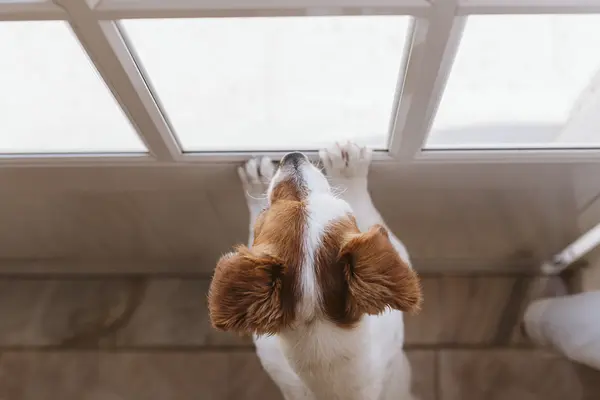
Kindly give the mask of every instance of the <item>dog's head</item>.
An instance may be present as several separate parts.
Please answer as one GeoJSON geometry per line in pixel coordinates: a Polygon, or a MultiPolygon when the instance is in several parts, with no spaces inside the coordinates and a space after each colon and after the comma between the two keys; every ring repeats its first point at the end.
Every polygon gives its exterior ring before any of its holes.
{"type": "Polygon", "coordinates": [[[218,329],[247,334],[275,334],[284,329],[325,319],[339,326],[352,328],[364,314],[379,314],[387,308],[408,311],[418,308],[421,299],[420,286],[416,274],[405,264],[391,244],[386,229],[378,224],[365,233],[360,233],[349,205],[333,193],[325,176],[301,153],[290,153],[283,158],[268,190],[268,205],[258,218],[254,227],[254,242],[252,248],[241,246],[219,259],[209,291],[209,310],[212,323],[218,329]]]}

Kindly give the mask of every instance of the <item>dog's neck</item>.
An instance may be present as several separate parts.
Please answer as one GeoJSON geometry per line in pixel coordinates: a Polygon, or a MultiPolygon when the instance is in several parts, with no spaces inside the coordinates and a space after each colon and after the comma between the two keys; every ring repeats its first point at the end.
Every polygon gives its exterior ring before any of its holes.
{"type": "Polygon", "coordinates": [[[368,317],[364,317],[357,327],[350,329],[340,328],[329,322],[323,321],[317,321],[282,332],[278,335],[285,355],[291,367],[314,394],[317,399],[343,400],[374,399],[378,398],[381,390],[380,380],[375,375],[380,368],[372,363],[377,363],[377,358],[373,356],[371,349],[373,336],[369,334],[368,317]]]}

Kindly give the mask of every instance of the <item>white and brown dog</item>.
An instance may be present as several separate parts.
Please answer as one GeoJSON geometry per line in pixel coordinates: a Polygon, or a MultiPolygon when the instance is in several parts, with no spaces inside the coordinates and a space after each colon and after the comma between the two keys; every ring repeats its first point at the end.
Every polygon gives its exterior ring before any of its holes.
{"type": "Polygon", "coordinates": [[[253,335],[262,365],[282,391],[286,400],[310,399],[327,400],[413,400],[410,389],[410,368],[403,351],[404,329],[403,312],[417,310],[421,302],[421,292],[418,277],[410,266],[409,256],[403,244],[387,230],[368,193],[367,176],[371,158],[371,151],[350,143],[343,146],[337,145],[320,153],[331,182],[301,153],[290,153],[283,157],[276,172],[270,159],[251,160],[239,171],[246,195],[251,217],[250,247],[240,246],[218,261],[209,292],[210,319],[217,329],[253,335]]]}

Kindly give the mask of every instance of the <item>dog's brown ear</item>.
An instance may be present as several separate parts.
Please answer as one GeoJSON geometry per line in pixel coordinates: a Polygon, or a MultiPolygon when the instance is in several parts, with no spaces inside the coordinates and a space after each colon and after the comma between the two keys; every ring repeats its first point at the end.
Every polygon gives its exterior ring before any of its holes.
{"type": "Polygon", "coordinates": [[[216,329],[236,332],[242,334],[275,334],[289,322],[289,311],[282,300],[282,292],[286,267],[275,257],[264,251],[251,249],[241,245],[233,252],[223,256],[217,264],[209,290],[208,299],[209,313],[212,324],[216,329]]]}
{"type": "Polygon", "coordinates": [[[357,315],[367,314],[376,315],[388,308],[409,312],[419,311],[422,299],[421,288],[417,274],[402,260],[390,241],[387,230],[379,225],[375,225],[367,233],[354,234],[350,236],[341,248],[340,259],[344,266],[344,273],[348,288],[347,311],[350,315],[357,315]]]}

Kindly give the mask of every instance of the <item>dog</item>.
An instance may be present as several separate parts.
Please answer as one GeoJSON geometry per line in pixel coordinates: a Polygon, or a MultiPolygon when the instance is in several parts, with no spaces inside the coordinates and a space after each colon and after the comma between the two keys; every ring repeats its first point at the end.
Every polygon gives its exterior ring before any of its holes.
{"type": "Polygon", "coordinates": [[[239,246],[218,260],[208,294],[209,315],[213,326],[219,330],[253,335],[257,353],[263,367],[278,386],[286,400],[415,400],[410,388],[411,371],[403,349],[404,332],[403,313],[419,310],[422,297],[418,276],[413,270],[405,246],[387,228],[380,214],[374,206],[367,188],[367,176],[373,152],[352,142],[319,151],[320,157],[329,179],[300,152],[286,153],[276,169],[269,158],[252,159],[238,170],[245,192],[251,220],[249,246],[239,246]]]}

